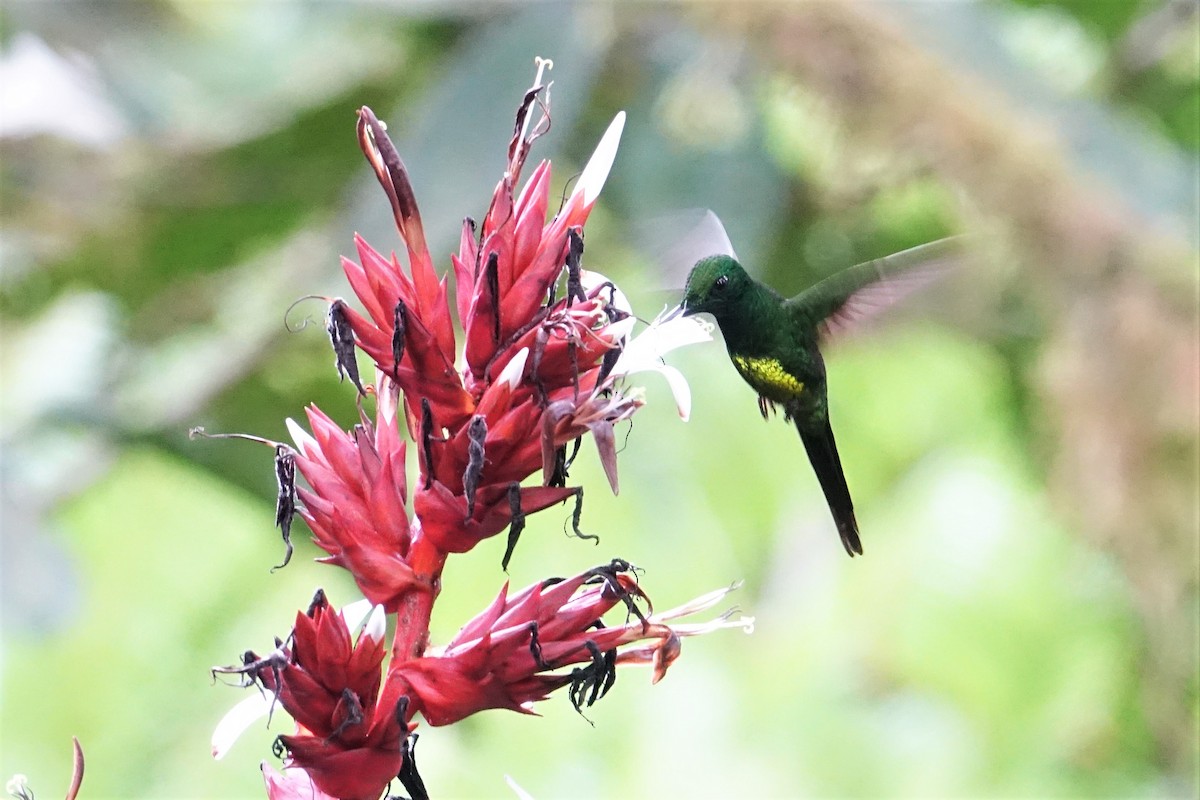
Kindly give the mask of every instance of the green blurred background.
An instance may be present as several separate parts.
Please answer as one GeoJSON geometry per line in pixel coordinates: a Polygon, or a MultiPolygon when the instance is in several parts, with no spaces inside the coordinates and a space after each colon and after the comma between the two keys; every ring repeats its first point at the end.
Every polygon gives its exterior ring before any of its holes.
{"type": "MultiPolygon", "coordinates": [[[[645,568],[644,585],[661,609],[742,578],[736,602],[759,621],[752,636],[730,630],[684,643],[683,657],[659,686],[628,670],[586,723],[558,696],[535,719],[495,710],[442,730],[423,726],[417,759],[433,797],[508,796],[505,773],[536,797],[1195,796],[1197,789],[1197,476],[1198,428],[1197,275],[1198,26],[1195,2],[637,4],[5,2],[0,14],[0,145],[2,149],[2,705],[0,773],[25,772],[41,798],[66,788],[73,734],[88,755],[83,797],[262,797],[257,765],[287,721],[250,731],[221,763],[208,758],[211,728],[242,693],[210,682],[207,668],[268,647],[321,584],[339,605],[356,597],[344,573],[309,561],[317,553],[301,529],[297,558],[279,573],[270,452],[239,442],[188,442],[189,425],[285,438],[283,420],[313,401],[348,426],[356,419],[351,387],[338,383],[321,325],[288,334],[283,310],[304,293],[349,294],[336,262],[359,230],[381,250],[397,246],[387,203],[356,146],[354,109],[368,103],[384,118],[410,170],[435,255],[446,269],[463,215],[481,216],[502,169],[514,111],[539,55],[553,58],[553,128],[533,156],[555,158],[557,188],[576,172],[616,110],[630,114],[621,151],[588,231],[587,266],[615,276],[650,317],[683,276],[663,273],[649,254],[675,234],[652,220],[680,207],[715,208],[750,267],[787,294],[840,267],[957,231],[979,234],[967,269],[870,334],[847,341],[828,355],[833,416],[868,555],[846,559],[800,445],[782,421],[764,424],[718,342],[676,354],[696,396],[692,422],[681,424],[657,375],[620,458],[622,495],[610,497],[589,444],[572,476],[589,488],[584,527],[603,536],[599,547],[563,537],[557,510],[533,517],[511,567],[515,586],[622,556],[645,568]]],[[[433,637],[442,642],[499,590],[501,541],[449,561],[433,637]]],[[[290,317],[320,321],[323,308],[311,303],[290,317]]]]}

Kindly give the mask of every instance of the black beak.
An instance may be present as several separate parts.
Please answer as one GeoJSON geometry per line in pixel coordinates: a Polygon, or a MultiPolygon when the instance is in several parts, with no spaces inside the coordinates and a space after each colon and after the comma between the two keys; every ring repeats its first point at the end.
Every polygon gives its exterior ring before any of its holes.
{"type": "Polygon", "coordinates": [[[687,316],[690,312],[686,308],[684,303],[680,303],[679,305],[669,310],[661,320],[664,323],[672,320],[680,316],[687,316]]]}

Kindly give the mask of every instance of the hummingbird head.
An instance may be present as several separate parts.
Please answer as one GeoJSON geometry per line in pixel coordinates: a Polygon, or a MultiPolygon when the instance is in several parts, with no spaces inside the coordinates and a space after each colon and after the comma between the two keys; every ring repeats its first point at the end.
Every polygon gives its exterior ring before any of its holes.
{"type": "Polygon", "coordinates": [[[726,255],[714,255],[702,259],[695,264],[687,278],[683,303],[684,316],[707,311],[720,319],[725,310],[737,302],[751,285],[751,279],[735,259],[726,255]]]}

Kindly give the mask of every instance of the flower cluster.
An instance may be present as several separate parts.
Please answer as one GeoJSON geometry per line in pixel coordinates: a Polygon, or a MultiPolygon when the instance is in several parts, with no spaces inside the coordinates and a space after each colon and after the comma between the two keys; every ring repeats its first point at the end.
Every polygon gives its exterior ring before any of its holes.
{"type": "Polygon", "coordinates": [[[411,754],[417,713],[432,726],[447,725],[486,708],[522,711],[565,687],[576,710],[592,704],[611,688],[618,663],[648,663],[657,681],[678,654],[680,637],[750,621],[721,619],[699,626],[668,625],[675,617],[710,607],[724,591],[656,616],[630,564],[619,559],[569,578],[550,578],[512,594],[506,584],[495,601],[441,648],[428,645],[429,620],[446,559],[508,529],[502,566],[511,559],[528,514],[573,500],[572,527],[581,538],[582,487],[568,485],[568,472],[582,439],[590,433],[613,491],[618,490],[614,426],[643,405],[642,393],[625,388],[628,374],[649,368],[664,373],[685,419],[690,403],[685,380],[660,358],[673,347],[709,338],[693,319],[657,320],[646,334],[632,338],[633,311],[616,285],[582,266],[585,224],[614,159],[625,116],[617,115],[563,206],[548,220],[551,167],[543,160],[517,191],[531,145],[549,126],[548,95],[538,78],[519,106],[506,168],[480,224],[465,220],[458,252],[452,256],[456,314],[452,314],[447,280],[435,272],[409,177],[382,124],[367,107],[359,110],[358,139],[391,204],[406,251],[406,267],[356,238],[357,259],[341,263],[363,311],[332,298],[326,322],[340,371],[375,407],[373,417],[359,404],[360,421],[347,432],[315,406],[306,410],[310,432],[288,420],[295,447],[274,443],[280,491],[276,517],[287,539],[293,513],[302,517],[328,562],[349,570],[366,600],[337,611],[319,594],[267,656],[247,652],[241,664],[214,671],[241,675],[264,690],[232,711],[214,735],[214,755],[221,755],[244,725],[279,705],[295,719],[296,732],[277,738],[276,750],[286,759],[283,774],[263,768],[270,797],[377,798],[396,777],[414,798],[425,794],[411,754]],[[359,349],[374,362],[375,380],[365,386],[355,359],[359,349]],[[410,447],[416,450],[418,477],[410,487],[405,464],[410,447]],[[385,646],[385,616],[396,616],[392,642],[385,646]],[[609,611],[624,614],[619,625],[603,621],[609,611]]]}

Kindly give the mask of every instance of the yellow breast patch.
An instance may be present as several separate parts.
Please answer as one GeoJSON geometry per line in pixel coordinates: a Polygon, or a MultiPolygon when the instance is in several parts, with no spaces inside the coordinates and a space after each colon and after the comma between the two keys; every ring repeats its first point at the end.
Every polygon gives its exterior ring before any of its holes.
{"type": "Polygon", "coordinates": [[[796,397],[804,391],[804,384],[785,370],[778,359],[763,357],[731,356],[736,368],[743,378],[764,396],[782,401],[796,397]]]}

